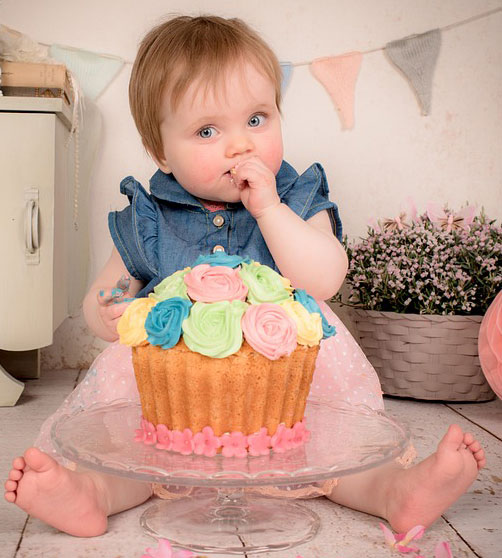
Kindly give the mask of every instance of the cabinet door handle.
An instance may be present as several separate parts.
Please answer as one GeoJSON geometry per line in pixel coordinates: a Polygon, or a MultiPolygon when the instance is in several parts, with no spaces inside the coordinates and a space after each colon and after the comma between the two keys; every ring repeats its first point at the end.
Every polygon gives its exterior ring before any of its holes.
{"type": "Polygon", "coordinates": [[[38,198],[38,190],[34,189],[26,190],[25,221],[25,244],[26,250],[29,254],[33,254],[39,249],[39,234],[38,217],[39,213],[38,198]]]}

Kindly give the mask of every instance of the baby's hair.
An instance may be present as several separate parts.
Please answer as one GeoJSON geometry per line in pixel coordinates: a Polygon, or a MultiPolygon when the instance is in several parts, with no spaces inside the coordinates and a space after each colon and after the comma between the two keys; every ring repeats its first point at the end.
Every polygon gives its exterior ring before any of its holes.
{"type": "Polygon", "coordinates": [[[281,92],[281,69],[276,56],[263,39],[242,21],[236,18],[226,19],[216,16],[179,16],[155,27],[146,35],[141,43],[133,66],[129,87],[129,99],[132,115],[145,147],[150,154],[160,162],[164,159],[160,127],[160,108],[163,95],[168,92],[171,110],[176,110],[181,99],[193,82],[197,80],[214,89],[221,82],[225,72],[232,67],[242,67],[242,62],[248,60],[275,85],[277,107],[280,109],[281,92]]]}

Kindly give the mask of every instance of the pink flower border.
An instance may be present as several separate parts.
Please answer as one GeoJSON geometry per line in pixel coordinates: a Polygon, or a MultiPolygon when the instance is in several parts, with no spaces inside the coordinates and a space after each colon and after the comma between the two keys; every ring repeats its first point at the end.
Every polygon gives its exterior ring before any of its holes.
{"type": "Polygon", "coordinates": [[[157,449],[176,452],[185,455],[195,454],[210,457],[216,456],[221,447],[221,454],[226,457],[239,457],[268,455],[272,448],[276,453],[281,453],[299,446],[307,442],[310,438],[310,431],[306,428],[305,419],[294,424],[292,428],[286,428],[282,422],[273,436],[268,435],[267,428],[263,427],[257,432],[246,436],[241,432],[226,433],[221,436],[216,436],[210,426],[204,427],[202,431],[195,434],[188,428],[181,431],[168,429],[166,425],[160,424],[156,426],[142,417],[140,428],[135,431],[134,441],[150,445],[155,445],[157,449]]]}

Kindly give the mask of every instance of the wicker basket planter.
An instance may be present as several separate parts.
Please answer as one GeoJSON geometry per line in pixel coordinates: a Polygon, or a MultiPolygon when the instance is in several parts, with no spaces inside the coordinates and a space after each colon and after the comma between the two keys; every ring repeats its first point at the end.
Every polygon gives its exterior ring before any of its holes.
{"type": "Polygon", "coordinates": [[[351,309],[350,314],[360,338],[360,344],[367,357],[376,370],[385,394],[418,399],[450,401],[487,401],[493,399],[495,395],[485,378],[480,366],[477,347],[481,316],[439,315],[425,315],[407,314],[356,309],[351,309]]]}

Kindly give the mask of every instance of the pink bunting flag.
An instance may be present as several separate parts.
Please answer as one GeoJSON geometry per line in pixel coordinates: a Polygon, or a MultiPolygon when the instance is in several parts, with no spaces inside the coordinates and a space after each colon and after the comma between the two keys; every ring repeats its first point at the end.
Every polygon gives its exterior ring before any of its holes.
{"type": "Polygon", "coordinates": [[[310,64],[310,69],[315,78],[323,85],[331,97],[339,116],[343,130],[353,129],[354,123],[354,106],[355,86],[362,60],[362,53],[354,51],[341,55],[316,59],[310,64]]]}

